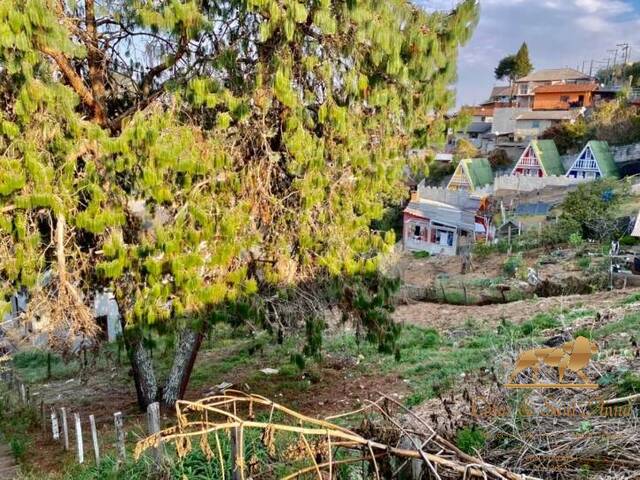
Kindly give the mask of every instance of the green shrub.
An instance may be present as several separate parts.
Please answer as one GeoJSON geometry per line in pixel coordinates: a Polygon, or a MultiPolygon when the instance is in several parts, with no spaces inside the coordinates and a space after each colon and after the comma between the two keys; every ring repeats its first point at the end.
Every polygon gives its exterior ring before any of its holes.
{"type": "Polygon", "coordinates": [[[430,253],[426,251],[415,251],[417,252],[413,252],[413,257],[417,259],[421,259],[428,258],[430,257],[430,253]]]}
{"type": "Polygon", "coordinates": [[[506,275],[510,277],[514,277],[518,271],[522,266],[523,262],[521,253],[517,255],[511,256],[504,262],[503,266],[503,270],[506,275]]]}
{"type": "Polygon", "coordinates": [[[472,251],[473,256],[481,259],[487,257],[491,254],[496,251],[495,247],[489,243],[485,242],[479,242],[474,244],[472,251]]]}
{"type": "Polygon", "coordinates": [[[9,444],[12,454],[17,461],[22,461],[25,457],[28,447],[28,442],[26,437],[22,436],[15,436],[10,439],[9,444]]]}
{"type": "Polygon", "coordinates": [[[581,257],[577,262],[578,267],[582,269],[582,270],[586,270],[590,267],[591,263],[591,259],[588,257],[581,257]]]}
{"type": "Polygon", "coordinates": [[[583,245],[584,241],[584,240],[581,234],[577,232],[573,232],[569,237],[569,243],[572,247],[577,248],[583,245]]]}
{"type": "Polygon", "coordinates": [[[618,243],[622,246],[631,246],[640,245],[640,238],[634,237],[630,235],[626,235],[622,237],[621,237],[618,243]]]}
{"type": "Polygon", "coordinates": [[[475,426],[459,429],[456,435],[456,444],[459,449],[470,455],[476,455],[476,452],[482,449],[486,443],[486,436],[483,430],[475,426]]]}
{"type": "Polygon", "coordinates": [[[639,394],[640,392],[640,376],[632,372],[627,371],[620,377],[617,383],[617,391],[620,396],[625,396],[639,394]]]}

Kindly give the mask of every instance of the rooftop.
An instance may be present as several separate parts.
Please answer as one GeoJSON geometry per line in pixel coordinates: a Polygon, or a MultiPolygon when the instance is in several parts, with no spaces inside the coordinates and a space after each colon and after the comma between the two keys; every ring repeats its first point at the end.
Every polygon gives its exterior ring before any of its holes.
{"type": "Polygon", "coordinates": [[[492,127],[492,124],[487,122],[472,122],[464,131],[467,133],[475,133],[480,134],[485,133],[490,131],[492,127]]]}
{"type": "Polygon", "coordinates": [[[549,111],[532,111],[523,113],[516,118],[516,120],[540,120],[563,121],[568,121],[575,120],[583,113],[579,110],[551,110],[549,111]]]}
{"type": "Polygon", "coordinates": [[[592,92],[598,89],[598,85],[595,83],[584,83],[582,84],[566,84],[546,85],[538,86],[535,90],[535,94],[542,93],[562,93],[585,92],[592,92]]]}
{"type": "Polygon", "coordinates": [[[505,86],[495,86],[492,90],[490,96],[491,99],[498,97],[507,97],[511,96],[515,94],[515,87],[507,85],[505,86]]]}
{"type": "Polygon", "coordinates": [[[574,69],[568,68],[563,68],[559,69],[549,69],[537,70],[526,76],[518,79],[517,82],[533,82],[556,81],[581,80],[589,80],[593,79],[589,75],[574,69]]]}

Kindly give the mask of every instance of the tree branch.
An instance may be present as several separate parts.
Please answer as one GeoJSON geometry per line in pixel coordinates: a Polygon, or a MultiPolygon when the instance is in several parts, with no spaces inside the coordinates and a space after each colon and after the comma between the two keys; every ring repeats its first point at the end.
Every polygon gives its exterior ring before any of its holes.
{"type": "Polygon", "coordinates": [[[186,32],[183,31],[180,37],[177,49],[173,56],[165,61],[151,68],[144,77],[141,84],[141,90],[144,97],[147,97],[151,91],[155,78],[162,74],[165,71],[175,65],[186,52],[189,41],[186,32]]]}
{"type": "Polygon", "coordinates": [[[38,46],[40,51],[54,60],[65,77],[75,92],[79,95],[81,100],[93,113],[93,117],[101,126],[106,126],[106,114],[102,105],[96,101],[95,97],[75,70],[67,57],[63,54],[46,46],[38,46]]]}
{"type": "Polygon", "coordinates": [[[88,37],[87,42],[88,52],[87,56],[91,86],[95,103],[99,105],[100,109],[94,109],[94,114],[98,123],[103,124],[107,123],[103,105],[103,99],[105,94],[104,73],[104,67],[101,61],[102,53],[99,49],[98,42],[98,36],[96,24],[94,0],[85,0],[85,18],[88,37]]]}

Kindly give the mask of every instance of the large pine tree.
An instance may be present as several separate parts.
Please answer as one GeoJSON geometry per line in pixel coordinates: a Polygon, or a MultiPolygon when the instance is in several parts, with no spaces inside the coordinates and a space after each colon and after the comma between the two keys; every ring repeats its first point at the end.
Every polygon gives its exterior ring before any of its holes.
{"type": "Polygon", "coordinates": [[[520,48],[516,54],[514,58],[513,73],[516,79],[527,76],[533,70],[533,66],[530,60],[529,56],[528,45],[524,41],[520,48]]]}
{"type": "MultiPolygon", "coordinates": [[[[114,292],[123,318],[124,334],[141,407],[158,399],[170,405],[183,393],[207,323],[248,297],[284,286],[338,276],[349,278],[376,271],[376,255],[394,242],[391,234],[383,238],[370,232],[369,223],[382,214],[384,201],[399,194],[404,151],[443,140],[446,113],[452,106],[458,46],[469,38],[477,17],[476,0],[464,0],[453,12],[428,14],[405,0],[230,0],[222,3],[205,0],[0,0],[0,94],[0,287],[5,296],[24,286],[48,303],[58,342],[68,333],[90,334],[94,327],[86,307],[99,287],[114,292]],[[152,330],[173,333],[177,339],[172,369],[163,383],[157,378],[145,339],[152,330]],[[55,281],[42,285],[37,281],[47,269],[55,272],[55,281]]],[[[360,319],[380,343],[395,326],[374,312],[360,319]]]]}

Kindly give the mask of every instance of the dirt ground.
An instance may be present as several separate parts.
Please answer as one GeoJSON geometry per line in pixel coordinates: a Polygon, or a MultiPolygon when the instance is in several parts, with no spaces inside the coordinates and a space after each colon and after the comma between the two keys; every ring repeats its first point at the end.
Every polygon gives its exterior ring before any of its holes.
{"type": "MultiPolygon", "coordinates": [[[[503,275],[503,266],[508,254],[494,254],[484,258],[473,259],[474,267],[472,271],[463,275],[461,274],[462,264],[462,258],[441,256],[422,259],[416,258],[410,254],[402,254],[397,257],[396,271],[400,272],[403,283],[414,286],[429,286],[433,284],[439,279],[446,278],[450,281],[459,280],[468,283],[475,280],[494,279],[503,275]]],[[[546,255],[545,249],[535,249],[523,253],[523,260],[527,267],[534,267],[538,273],[541,279],[566,276],[580,272],[580,268],[575,265],[575,253],[568,249],[553,252],[560,259],[555,263],[546,263],[540,264],[539,260],[546,255]]]]}
{"type": "Polygon", "coordinates": [[[445,331],[463,325],[470,320],[476,321],[488,326],[497,326],[503,318],[515,323],[520,323],[539,313],[581,307],[592,309],[598,312],[604,312],[612,308],[622,300],[640,289],[627,289],[601,292],[590,295],[574,295],[526,300],[505,304],[500,304],[481,306],[450,305],[422,302],[398,306],[393,316],[398,322],[430,327],[445,331]]]}

